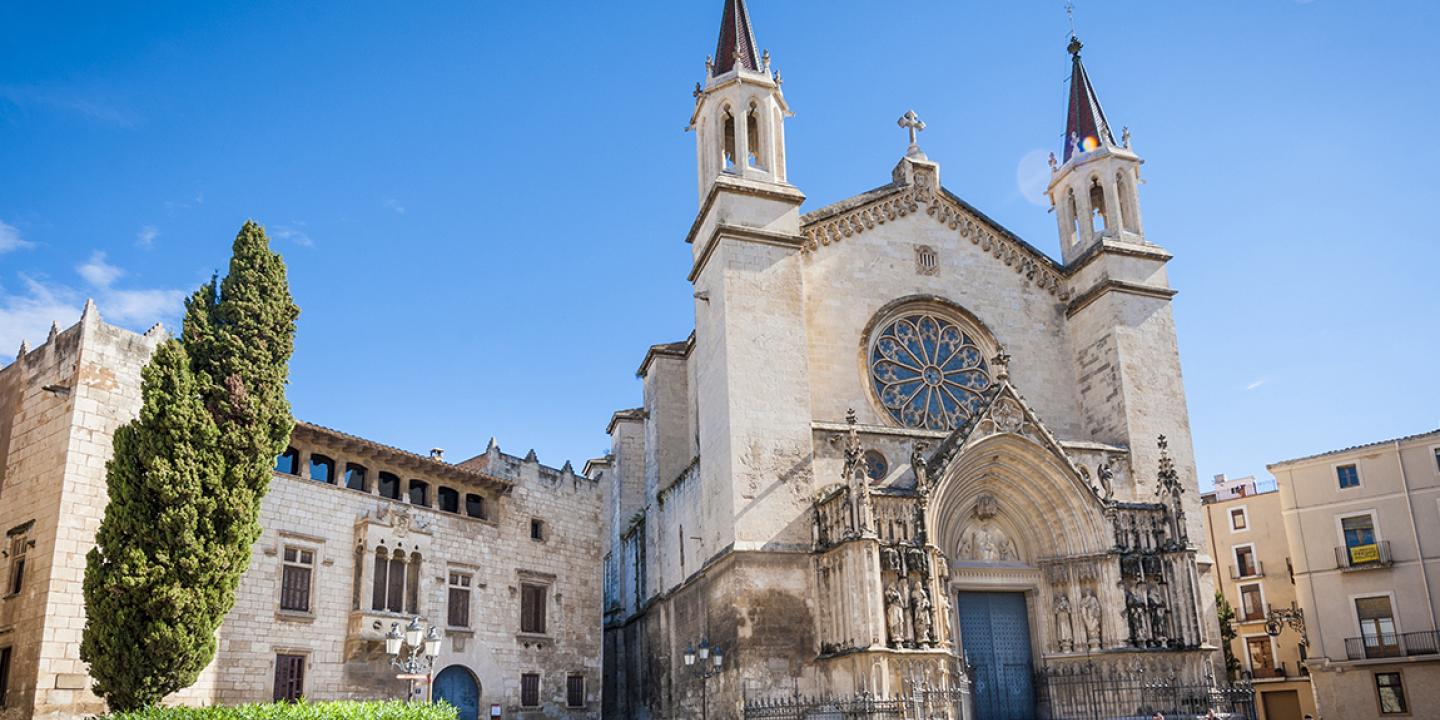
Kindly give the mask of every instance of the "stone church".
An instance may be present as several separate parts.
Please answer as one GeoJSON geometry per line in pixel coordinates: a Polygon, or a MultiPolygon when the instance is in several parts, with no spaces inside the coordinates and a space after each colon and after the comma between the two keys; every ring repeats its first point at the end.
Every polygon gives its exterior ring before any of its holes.
{"type": "Polygon", "coordinates": [[[1173,256],[1145,235],[1138,194],[1142,161],[1125,130],[1116,137],[1081,61],[1081,42],[1070,41],[1071,82],[1064,135],[1047,189],[1058,221],[1059,259],[1015,235],[943,186],[940,164],[920,150],[914,113],[900,119],[912,142],[880,186],[814,210],[787,177],[785,120],[792,115],[767,52],[759,52],[744,0],[725,0],[717,47],[695,92],[689,127],[696,140],[698,212],[686,239],[693,249],[694,331],[688,338],[651,347],[638,367],[644,404],[614,413],[608,427],[613,452],[590,463],[587,474],[608,486],[603,695],[607,717],[634,718],[738,715],[746,701],[773,696],[880,696],[967,684],[979,719],[1047,717],[1061,701],[1048,681],[1083,673],[1204,683],[1213,676],[1219,630],[1214,619],[1212,560],[1202,553],[1199,500],[1166,266],[1173,256]]]}

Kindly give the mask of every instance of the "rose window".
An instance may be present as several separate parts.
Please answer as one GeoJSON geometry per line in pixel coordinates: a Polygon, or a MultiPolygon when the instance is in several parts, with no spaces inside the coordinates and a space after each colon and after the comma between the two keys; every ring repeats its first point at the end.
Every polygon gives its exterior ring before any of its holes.
{"type": "Polygon", "coordinates": [[[982,394],[991,384],[988,366],[981,350],[967,333],[952,320],[931,312],[918,312],[900,316],[881,327],[872,343],[868,363],[873,386],[881,404],[893,419],[907,427],[937,430],[953,430],[977,413],[983,401],[982,394]]]}

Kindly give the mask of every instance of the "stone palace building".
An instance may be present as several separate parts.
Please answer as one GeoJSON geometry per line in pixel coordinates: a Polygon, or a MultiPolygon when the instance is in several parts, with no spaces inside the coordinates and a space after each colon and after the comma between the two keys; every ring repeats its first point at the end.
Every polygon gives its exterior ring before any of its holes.
{"type": "MultiPolygon", "coordinates": [[[[418,616],[442,633],[441,652],[434,668],[434,694],[460,707],[462,720],[489,717],[495,708],[506,718],[599,718],[602,488],[566,465],[559,469],[501,452],[493,440],[484,453],[459,463],[446,462],[440,450],[420,455],[301,421],[294,430],[291,448],[280,458],[262,509],[263,532],[219,635],[218,654],[196,683],[167,701],[195,704],[233,704],[303,696],[313,699],[404,697],[407,689],[385,655],[384,634],[418,616]]],[[[85,617],[82,590],[86,558],[107,502],[105,471],[114,430],[139,413],[141,369],[165,332],[158,326],[142,336],[104,323],[91,303],[78,323],[32,349],[22,346],[14,363],[0,370],[0,567],[0,719],[73,718],[104,711],[78,654],[85,617]]]]}
{"type": "Polygon", "coordinates": [[[686,238],[693,249],[694,331],[687,339],[652,346],[638,367],[644,404],[615,413],[608,427],[614,452],[590,463],[587,473],[608,486],[603,695],[607,718],[689,717],[704,702],[713,717],[736,717],[748,699],[800,695],[893,695],[957,682],[966,659],[977,718],[1031,718],[1087,700],[1056,695],[1070,677],[1166,678],[1204,684],[1218,661],[1212,559],[1204,553],[1199,497],[1166,266],[1173,256],[1145,235],[1138,194],[1141,160],[1125,131],[1117,141],[1071,38],[1071,84],[1065,138],[1048,187],[1058,221],[1058,260],[1018,237],[943,186],[940,167],[915,142],[924,124],[907,112],[910,147],[877,188],[804,212],[805,194],[788,181],[785,123],[791,112],[767,53],[759,53],[744,0],[725,0],[718,45],[694,96],[689,128],[695,133],[699,210],[686,238]],[[685,663],[687,650],[703,646],[723,654],[717,676],[685,663]]]}

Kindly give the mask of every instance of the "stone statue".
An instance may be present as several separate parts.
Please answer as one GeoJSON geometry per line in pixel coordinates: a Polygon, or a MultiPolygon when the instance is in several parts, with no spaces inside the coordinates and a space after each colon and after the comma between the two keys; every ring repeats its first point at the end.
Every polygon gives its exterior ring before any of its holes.
{"type": "Polygon", "coordinates": [[[912,623],[914,630],[914,640],[917,647],[925,647],[933,644],[931,629],[932,622],[931,613],[932,606],[927,593],[922,583],[918,579],[912,582],[910,592],[910,602],[912,613],[912,623]]]}
{"type": "Polygon", "coordinates": [[[1131,146],[1131,132],[1127,125],[1122,128],[1122,144],[1124,148],[1129,149],[1131,146]]]}
{"type": "Polygon", "coordinates": [[[927,576],[926,570],[928,565],[925,553],[921,548],[915,547],[907,547],[905,557],[907,569],[907,574],[913,572],[916,577],[923,578],[927,576]]]}
{"type": "Polygon", "coordinates": [[[948,586],[945,580],[942,580],[938,601],[939,612],[936,621],[937,630],[935,634],[937,642],[947,642],[951,641],[949,629],[952,608],[950,599],[948,586]]]}
{"type": "Polygon", "coordinates": [[[1148,590],[1148,606],[1152,630],[1151,634],[1154,640],[1162,645],[1168,640],[1167,611],[1163,597],[1158,587],[1151,585],[1148,590]]]}
{"type": "Polygon", "coordinates": [[[902,572],[900,553],[893,547],[888,546],[881,549],[883,564],[883,568],[899,574],[902,572]]]}
{"type": "Polygon", "coordinates": [[[1132,640],[1137,647],[1145,647],[1151,639],[1148,619],[1147,594],[1143,584],[1138,584],[1135,589],[1127,591],[1126,604],[1131,628],[1132,640]]]}
{"type": "Polygon", "coordinates": [[[1070,652],[1074,649],[1071,607],[1067,596],[1064,592],[1055,594],[1054,601],[1054,608],[1056,627],[1056,634],[1059,647],[1062,652],[1070,652]]]}
{"type": "Polygon", "coordinates": [[[1048,158],[1048,163],[1052,173],[1058,171],[1058,164],[1054,153],[1050,152],[1048,158]]]}
{"type": "Polygon", "coordinates": [[[1102,611],[1101,604],[1093,589],[1086,588],[1079,603],[1079,610],[1086,638],[1087,646],[1092,650],[1099,650],[1102,643],[1100,628],[1102,611]]]}
{"type": "Polygon", "coordinates": [[[905,609],[903,596],[897,584],[891,586],[885,593],[886,607],[887,628],[889,639],[889,647],[894,648],[904,647],[905,639],[905,609]]]}
{"type": "Polygon", "coordinates": [[[1106,502],[1112,500],[1114,495],[1113,482],[1113,471],[1107,461],[1102,463],[1097,466],[1096,472],[1103,494],[1103,498],[1106,502]]]}
{"type": "Polygon", "coordinates": [[[926,463],[924,455],[924,451],[927,446],[923,443],[917,443],[912,452],[910,460],[916,483],[916,489],[923,494],[928,494],[930,486],[929,470],[926,463]]]}

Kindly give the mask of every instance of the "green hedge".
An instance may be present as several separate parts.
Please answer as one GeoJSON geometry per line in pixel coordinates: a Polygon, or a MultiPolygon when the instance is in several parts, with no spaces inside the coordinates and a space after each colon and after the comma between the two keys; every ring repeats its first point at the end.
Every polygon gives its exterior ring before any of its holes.
{"type": "Polygon", "coordinates": [[[103,720],[456,720],[457,710],[447,703],[427,704],[420,703],[408,704],[396,701],[346,701],[309,703],[303,701],[295,703],[283,703],[230,706],[195,707],[165,707],[106,715],[103,720]]]}

